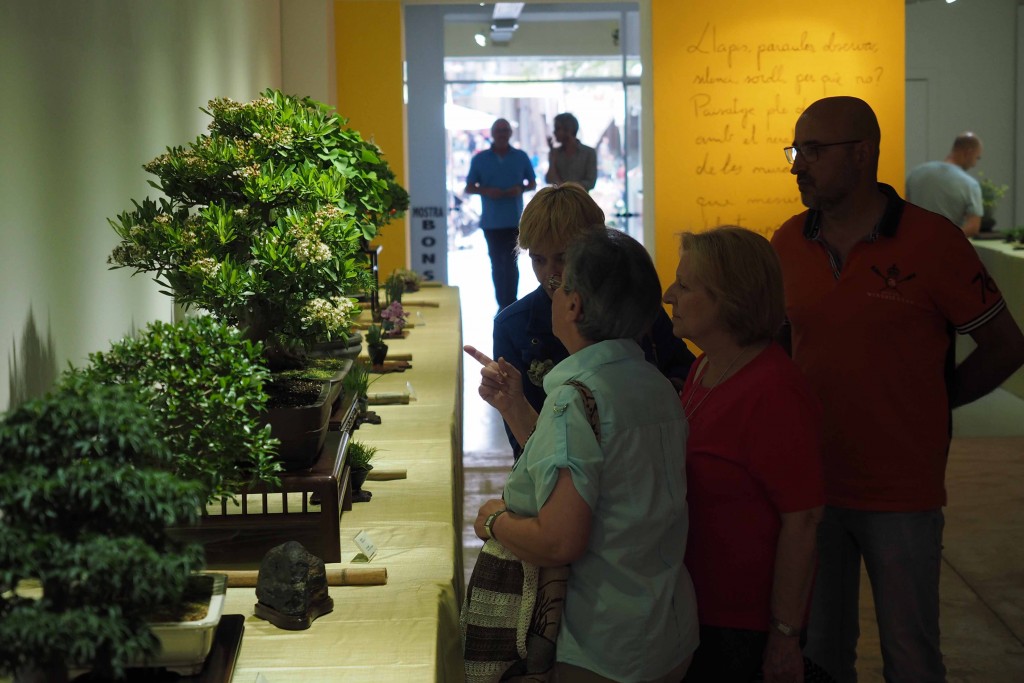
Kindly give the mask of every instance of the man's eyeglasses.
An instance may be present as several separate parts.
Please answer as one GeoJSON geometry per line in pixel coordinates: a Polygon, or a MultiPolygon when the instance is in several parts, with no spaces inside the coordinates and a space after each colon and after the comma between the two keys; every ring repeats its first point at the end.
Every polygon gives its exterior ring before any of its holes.
{"type": "Polygon", "coordinates": [[[862,140],[850,140],[846,141],[820,144],[810,143],[800,146],[793,146],[785,147],[784,151],[787,161],[791,164],[795,163],[798,156],[802,157],[807,163],[812,163],[818,160],[820,149],[827,147],[852,144],[862,142],[862,140]]]}

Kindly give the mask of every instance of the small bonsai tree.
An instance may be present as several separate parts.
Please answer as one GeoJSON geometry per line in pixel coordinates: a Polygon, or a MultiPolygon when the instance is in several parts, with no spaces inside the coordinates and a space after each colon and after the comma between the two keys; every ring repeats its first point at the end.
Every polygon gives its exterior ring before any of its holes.
{"type": "Polygon", "coordinates": [[[402,331],[406,324],[406,313],[401,303],[397,301],[392,301],[381,313],[381,323],[382,333],[384,337],[394,338],[402,336],[402,331]]]}
{"type": "Polygon", "coordinates": [[[403,275],[396,270],[389,276],[385,282],[385,306],[390,306],[393,302],[401,303],[402,297],[406,289],[406,281],[403,275]]]}
{"type": "Polygon", "coordinates": [[[979,183],[982,193],[982,202],[985,213],[991,215],[994,211],[1000,199],[1004,197],[1009,188],[1008,185],[996,183],[983,175],[979,173],[979,183]]]}
{"type": "Polygon", "coordinates": [[[205,315],[174,324],[153,321],[140,334],[115,342],[107,352],[92,353],[82,373],[92,381],[107,384],[125,384],[140,392],[139,402],[150,407],[158,417],[157,430],[175,455],[173,469],[180,477],[201,481],[209,501],[220,500],[259,480],[276,484],[280,463],[275,459],[277,440],[271,437],[271,426],[262,422],[268,399],[264,388],[270,374],[263,364],[260,345],[247,340],[234,328],[205,315]]]}
{"type": "Polygon", "coordinates": [[[358,441],[353,440],[348,443],[346,454],[346,459],[351,469],[356,470],[372,470],[373,466],[371,462],[378,451],[378,447],[370,446],[358,441]]]}
{"type": "Polygon", "coordinates": [[[367,329],[366,341],[368,346],[375,346],[383,343],[383,335],[381,325],[371,324],[367,329]]]}
{"type": "Polygon", "coordinates": [[[222,97],[209,102],[210,130],[187,147],[174,147],[144,166],[160,180],[151,184],[167,196],[156,201],[148,198],[110,222],[121,240],[108,260],[113,265],[150,273],[180,305],[201,307],[219,319],[241,327],[248,339],[262,342],[272,370],[301,366],[301,353],[313,343],[347,333],[356,308],[348,294],[368,290],[372,281],[363,247],[392,217],[408,208],[408,195],[383,159],[380,149],[343,125],[347,122],[322,103],[268,89],[261,98],[244,105],[222,97]]]}
{"type": "Polygon", "coordinates": [[[146,615],[179,601],[190,573],[202,567],[202,549],[175,541],[168,533],[168,527],[193,524],[202,498],[201,486],[169,472],[172,455],[152,412],[138,401],[138,393],[127,386],[101,386],[74,372],[55,393],[23,405],[0,420],[0,671],[38,670],[51,681],[61,680],[69,666],[91,666],[102,676],[121,677],[127,664],[155,653],[158,643],[146,624],[146,615]]]}
{"type": "Polygon", "coordinates": [[[402,268],[397,268],[392,275],[400,277],[404,282],[404,286],[405,292],[414,292],[418,291],[423,281],[423,277],[414,270],[402,268]]]}
{"type": "Polygon", "coordinates": [[[367,396],[368,388],[377,378],[370,380],[370,371],[366,364],[357,360],[352,365],[345,377],[343,381],[343,386],[346,392],[352,395],[357,399],[363,399],[367,396]]]}

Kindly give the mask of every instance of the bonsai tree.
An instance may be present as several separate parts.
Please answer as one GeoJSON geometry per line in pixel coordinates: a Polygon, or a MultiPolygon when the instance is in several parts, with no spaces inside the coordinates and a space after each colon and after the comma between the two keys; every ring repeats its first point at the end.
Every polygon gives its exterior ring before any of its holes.
{"type": "Polygon", "coordinates": [[[153,654],[159,644],[145,623],[147,614],[178,602],[190,573],[202,567],[202,549],[175,541],[167,532],[168,527],[194,523],[203,496],[200,485],[170,473],[171,450],[161,435],[155,414],[138,401],[138,393],[128,386],[101,386],[73,372],[54,393],[23,405],[0,420],[0,590],[0,670],[15,673],[35,670],[48,681],[66,680],[67,666],[91,666],[102,676],[121,677],[128,663],[153,654]]]}
{"type": "Polygon", "coordinates": [[[382,333],[384,337],[394,338],[402,336],[402,331],[406,324],[406,314],[402,304],[398,301],[392,301],[381,313],[381,323],[382,333]]]}
{"type": "Polygon", "coordinates": [[[140,334],[115,342],[108,351],[91,354],[82,374],[96,383],[129,385],[139,391],[139,402],[149,407],[158,417],[157,432],[174,454],[173,469],[180,477],[201,481],[208,501],[221,500],[257,481],[279,483],[276,474],[281,468],[275,457],[277,440],[271,437],[271,426],[263,422],[268,396],[263,386],[270,380],[259,345],[243,338],[237,329],[207,316],[197,316],[176,324],[152,322],[140,334]]]}
{"type": "Polygon", "coordinates": [[[352,470],[363,470],[368,471],[374,468],[371,462],[378,451],[378,447],[370,446],[358,441],[353,440],[349,442],[346,453],[346,458],[349,465],[352,470]]]}
{"type": "Polygon", "coordinates": [[[385,305],[390,306],[393,302],[401,303],[402,297],[406,289],[406,282],[405,277],[397,270],[389,276],[385,282],[385,305]]]}
{"type": "Polygon", "coordinates": [[[383,335],[381,325],[372,324],[367,327],[366,341],[368,346],[375,346],[383,343],[383,335]]]}
{"type": "Polygon", "coordinates": [[[272,370],[301,366],[301,353],[313,343],[347,333],[357,308],[347,294],[367,290],[372,280],[362,247],[394,216],[408,207],[408,194],[396,181],[379,148],[343,126],[347,122],[322,103],[267,89],[261,98],[244,105],[222,97],[209,102],[210,131],[185,147],[173,147],[143,167],[159,179],[151,184],[166,195],[157,201],[148,198],[110,222],[121,239],[108,260],[113,265],[150,273],[180,305],[201,307],[219,319],[241,327],[247,338],[261,342],[272,370]]]}
{"type": "Polygon", "coordinates": [[[370,367],[364,362],[356,360],[343,380],[343,385],[346,392],[353,396],[358,405],[357,411],[361,416],[366,414],[368,406],[368,388],[384,375],[378,375],[371,380],[370,375],[370,367]]]}
{"type": "Polygon", "coordinates": [[[979,172],[979,183],[982,194],[983,211],[982,224],[982,231],[986,232],[991,231],[996,222],[994,215],[996,207],[1009,189],[1007,185],[1001,185],[994,182],[979,172]]]}
{"type": "Polygon", "coordinates": [[[400,278],[404,281],[404,290],[407,292],[414,292],[418,291],[423,280],[422,276],[414,270],[402,268],[398,268],[393,272],[392,276],[396,276],[400,278]]]}
{"type": "Polygon", "coordinates": [[[367,478],[369,471],[373,469],[371,462],[377,452],[378,448],[353,440],[348,443],[346,454],[346,460],[350,469],[351,478],[352,498],[353,502],[368,502],[372,497],[372,493],[368,491],[363,491],[362,487],[367,478]]]}
{"type": "Polygon", "coordinates": [[[345,377],[343,381],[343,386],[346,392],[354,396],[357,400],[366,398],[369,386],[374,380],[370,380],[370,373],[368,368],[365,363],[357,360],[352,365],[345,377]]]}
{"type": "Polygon", "coordinates": [[[373,365],[381,365],[386,358],[388,348],[387,344],[383,341],[384,332],[381,325],[372,324],[368,327],[366,337],[367,347],[367,351],[373,365]]]}

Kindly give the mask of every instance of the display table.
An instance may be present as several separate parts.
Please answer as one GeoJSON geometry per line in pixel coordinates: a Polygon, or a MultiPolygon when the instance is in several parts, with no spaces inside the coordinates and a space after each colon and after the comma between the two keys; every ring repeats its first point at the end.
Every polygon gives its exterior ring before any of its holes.
{"type": "Polygon", "coordinates": [[[371,502],[354,504],[341,518],[341,557],[341,567],[387,567],[388,585],[330,587],[334,611],[315,620],[308,631],[284,631],[253,615],[255,588],[229,588],[224,613],[245,615],[245,629],[233,681],[251,683],[261,671],[269,683],[308,683],[322,681],[460,681],[462,673],[458,616],[463,587],[461,527],[462,505],[462,365],[460,307],[457,289],[431,287],[402,297],[415,327],[405,339],[388,340],[389,353],[412,353],[412,369],[373,377],[370,393],[404,391],[410,382],[417,397],[407,405],[372,406],[383,422],[379,425],[363,424],[351,438],[380,448],[373,464],[384,469],[407,469],[408,479],[367,482],[363,488],[373,493],[371,502]],[[379,552],[369,565],[351,562],[359,551],[352,539],[359,530],[366,530],[379,552]],[[416,301],[440,303],[437,308],[412,306],[416,301]]]}
{"type": "MultiPolygon", "coordinates": [[[[997,284],[1005,299],[1008,307],[1018,325],[1024,326],[1024,250],[1014,250],[1012,244],[996,240],[976,241],[972,241],[984,265],[997,284]]],[[[1001,387],[1024,400],[1024,367],[1012,375],[1001,387]]]]}

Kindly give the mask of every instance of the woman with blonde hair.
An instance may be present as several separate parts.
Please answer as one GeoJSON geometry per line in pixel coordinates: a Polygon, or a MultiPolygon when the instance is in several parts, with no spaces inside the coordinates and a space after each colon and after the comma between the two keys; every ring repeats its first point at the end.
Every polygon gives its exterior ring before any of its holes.
{"type": "Polygon", "coordinates": [[[765,237],[739,227],[727,226],[701,233],[683,233],[676,278],[662,299],[671,306],[674,334],[692,341],[704,352],[694,364],[680,397],[690,426],[686,462],[690,524],[686,561],[697,595],[701,642],[685,681],[746,682],[762,671],[766,681],[804,681],[805,664],[799,645],[814,568],[816,530],[824,501],[820,446],[820,406],[797,367],[774,340],[784,321],[783,285],[778,259],[765,237]]]}
{"type": "MultiPolygon", "coordinates": [[[[519,248],[528,252],[539,285],[537,289],[499,312],[494,321],[493,336],[493,359],[503,358],[523,375],[523,392],[532,409],[539,411],[544,401],[543,377],[549,370],[568,356],[568,351],[552,330],[551,305],[554,289],[550,283],[561,278],[567,247],[578,236],[604,230],[604,213],[583,187],[574,182],[540,189],[525,208],[519,226],[519,248]]],[[[671,322],[662,310],[638,341],[648,362],[653,364],[680,389],[694,358],[684,343],[673,335],[671,322]]],[[[523,447],[506,423],[506,430],[516,460],[523,447]]]]}

